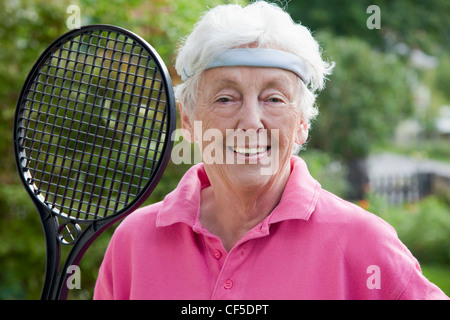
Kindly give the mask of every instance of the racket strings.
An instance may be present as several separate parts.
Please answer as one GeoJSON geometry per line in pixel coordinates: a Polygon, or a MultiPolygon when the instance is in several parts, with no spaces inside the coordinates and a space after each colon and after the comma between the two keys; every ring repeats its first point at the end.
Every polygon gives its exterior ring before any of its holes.
{"type": "Polygon", "coordinates": [[[79,35],[62,44],[42,65],[27,95],[19,121],[19,128],[22,150],[22,162],[29,180],[30,187],[44,198],[44,203],[56,213],[76,220],[90,220],[106,217],[121,210],[133,200],[150,180],[160,158],[166,137],[164,133],[167,129],[166,93],[159,69],[149,53],[135,41],[117,32],[96,31],[79,35]]]}

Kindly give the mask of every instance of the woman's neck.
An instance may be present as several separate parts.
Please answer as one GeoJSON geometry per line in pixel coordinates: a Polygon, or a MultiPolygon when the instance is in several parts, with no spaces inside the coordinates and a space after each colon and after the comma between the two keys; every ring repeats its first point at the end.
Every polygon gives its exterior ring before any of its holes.
{"type": "Polygon", "coordinates": [[[277,205],[280,200],[290,174],[290,165],[280,169],[280,171],[272,178],[270,183],[250,189],[243,190],[236,186],[231,186],[221,179],[214,179],[214,176],[210,177],[211,186],[202,190],[201,197],[200,221],[204,227],[221,239],[224,247],[228,251],[251,229],[267,217],[277,205]]]}

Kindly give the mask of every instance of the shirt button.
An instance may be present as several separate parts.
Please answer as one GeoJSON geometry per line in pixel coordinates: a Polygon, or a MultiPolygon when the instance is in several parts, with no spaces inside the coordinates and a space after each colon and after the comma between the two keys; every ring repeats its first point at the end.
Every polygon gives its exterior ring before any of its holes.
{"type": "Polygon", "coordinates": [[[214,257],[217,259],[221,258],[222,255],[220,251],[218,250],[214,250],[214,257]]]}
{"type": "Polygon", "coordinates": [[[230,280],[226,280],[224,286],[225,289],[231,289],[233,285],[233,282],[230,280]]]}

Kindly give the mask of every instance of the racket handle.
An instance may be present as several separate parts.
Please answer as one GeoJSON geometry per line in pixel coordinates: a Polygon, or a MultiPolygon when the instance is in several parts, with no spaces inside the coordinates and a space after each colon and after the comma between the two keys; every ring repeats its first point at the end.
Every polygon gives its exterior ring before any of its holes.
{"type": "Polygon", "coordinates": [[[60,276],[59,268],[60,264],[60,243],[54,235],[54,230],[57,230],[58,224],[56,218],[49,215],[47,219],[43,220],[42,225],[44,230],[47,252],[46,257],[45,276],[44,283],[41,295],[41,300],[53,300],[57,299],[57,294],[58,284],[60,276]]]}
{"type": "MultiPolygon", "coordinates": [[[[46,300],[66,300],[69,292],[69,288],[67,284],[68,276],[67,272],[69,267],[75,265],[79,265],[82,258],[90,246],[98,237],[101,234],[118,220],[123,217],[117,217],[116,219],[106,222],[98,221],[93,223],[85,228],[81,237],[74,243],[72,248],[66,258],[64,265],[60,269],[60,263],[61,259],[60,254],[61,252],[60,243],[56,237],[47,237],[47,261],[46,274],[41,299],[46,300]]],[[[50,222],[49,225],[43,227],[52,227],[50,222]]],[[[58,228],[57,221],[54,225],[58,228]]],[[[51,221],[54,219],[48,219],[47,221],[51,221]]]]}

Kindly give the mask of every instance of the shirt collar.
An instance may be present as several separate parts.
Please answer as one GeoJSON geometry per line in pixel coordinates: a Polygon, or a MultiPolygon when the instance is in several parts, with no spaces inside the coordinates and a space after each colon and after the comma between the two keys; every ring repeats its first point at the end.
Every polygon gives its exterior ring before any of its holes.
{"type": "MultiPolygon", "coordinates": [[[[300,158],[292,155],[291,160],[291,173],[280,201],[276,208],[275,208],[266,220],[267,226],[285,220],[295,219],[308,220],[313,212],[318,200],[319,191],[321,187],[319,183],[310,175],[305,162],[300,158]]],[[[190,168],[181,179],[176,189],[171,192],[164,198],[162,206],[158,213],[156,222],[157,227],[168,226],[175,223],[184,223],[192,227],[200,222],[198,220],[200,209],[200,198],[201,190],[210,185],[209,180],[202,164],[197,164],[190,168]]]]}
{"type": "Polygon", "coordinates": [[[308,220],[313,212],[316,206],[320,192],[321,186],[310,174],[305,161],[297,156],[291,156],[291,173],[279,204],[275,208],[271,214],[269,224],[291,219],[295,219],[308,220]]]}

